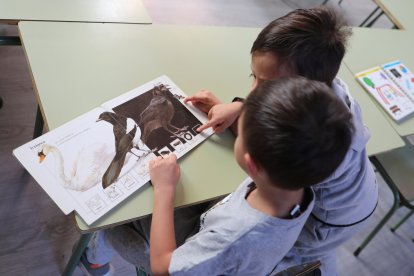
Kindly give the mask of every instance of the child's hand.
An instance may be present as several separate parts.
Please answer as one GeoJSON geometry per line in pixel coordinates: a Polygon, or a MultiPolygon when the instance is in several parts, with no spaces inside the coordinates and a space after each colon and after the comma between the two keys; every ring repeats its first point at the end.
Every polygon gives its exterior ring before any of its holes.
{"type": "Polygon", "coordinates": [[[240,114],[243,105],[240,101],[227,104],[217,104],[211,108],[208,114],[209,121],[205,124],[199,127],[196,131],[200,132],[210,127],[212,127],[215,133],[219,133],[223,131],[234,123],[240,114]]]}
{"type": "Polygon", "coordinates": [[[212,107],[218,104],[220,104],[220,100],[210,91],[206,90],[199,90],[195,95],[187,97],[184,100],[185,103],[190,102],[196,107],[202,111],[208,114],[212,107]]]}
{"type": "Polygon", "coordinates": [[[180,178],[180,168],[177,162],[177,157],[175,154],[171,154],[164,159],[162,157],[158,157],[150,161],[149,165],[150,175],[151,181],[155,191],[161,190],[170,194],[174,194],[176,186],[180,178]]]}

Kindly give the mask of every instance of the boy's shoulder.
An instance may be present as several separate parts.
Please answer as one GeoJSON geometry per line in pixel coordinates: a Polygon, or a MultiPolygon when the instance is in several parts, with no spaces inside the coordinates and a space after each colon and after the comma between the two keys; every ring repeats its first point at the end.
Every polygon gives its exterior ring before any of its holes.
{"type": "Polygon", "coordinates": [[[201,216],[201,229],[216,228],[213,230],[223,236],[229,236],[229,243],[242,237],[247,238],[250,233],[263,234],[279,232],[283,232],[287,229],[291,229],[296,226],[300,228],[310,214],[313,208],[315,196],[311,188],[305,188],[306,202],[301,208],[301,214],[292,219],[283,219],[268,215],[250,206],[246,199],[247,194],[254,188],[254,184],[250,178],[248,178],[240,184],[237,190],[219,202],[201,216]]]}
{"type": "MultiPolygon", "coordinates": [[[[369,139],[370,139],[370,134],[369,130],[365,125],[363,121],[361,109],[357,101],[353,98],[351,93],[347,85],[344,81],[337,77],[332,83],[332,89],[339,99],[341,99],[344,103],[349,109],[352,114],[353,118],[354,127],[355,127],[350,148],[349,151],[357,152],[360,154],[365,154],[365,149],[369,139]]],[[[348,159],[350,157],[348,153],[347,155],[348,159]]],[[[352,154],[355,155],[355,153],[352,154]]]]}
{"type": "Polygon", "coordinates": [[[191,267],[192,274],[201,271],[213,273],[217,271],[233,274],[226,270],[233,265],[245,266],[247,271],[260,274],[264,271],[270,271],[277,262],[281,260],[293,245],[303,227],[313,208],[314,200],[314,195],[312,190],[308,187],[307,192],[310,200],[302,214],[295,219],[282,219],[269,216],[249,206],[245,198],[251,182],[246,181],[241,184],[237,190],[209,210],[205,218],[201,217],[201,221],[205,224],[201,231],[189,239],[174,252],[170,272],[179,271],[184,267],[191,267]],[[256,271],[256,267],[260,267],[261,271],[256,271]]]}

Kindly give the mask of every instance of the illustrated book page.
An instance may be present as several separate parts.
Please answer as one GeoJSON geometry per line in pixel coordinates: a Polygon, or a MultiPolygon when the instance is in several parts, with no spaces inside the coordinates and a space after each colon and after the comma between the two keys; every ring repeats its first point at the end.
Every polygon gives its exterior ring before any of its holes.
{"type": "Polygon", "coordinates": [[[157,156],[164,156],[174,152],[178,158],[184,155],[212,134],[211,128],[199,134],[196,129],[207,120],[206,115],[189,104],[184,104],[183,100],[186,95],[165,75],[154,80],[117,97],[63,125],[14,150],[13,153],[28,171],[49,195],[65,214],[76,211],[88,225],[94,222],[150,180],[148,168],[149,161],[157,156]]]}
{"type": "Polygon", "coordinates": [[[410,98],[413,103],[414,101],[414,75],[401,61],[397,60],[392,62],[385,64],[381,66],[382,68],[393,81],[398,85],[400,89],[404,91],[406,95],[410,98]]]}
{"type": "Polygon", "coordinates": [[[365,89],[384,109],[396,122],[400,122],[409,116],[414,113],[414,104],[411,100],[387,74],[387,73],[378,66],[356,74],[357,79],[365,89]]]}

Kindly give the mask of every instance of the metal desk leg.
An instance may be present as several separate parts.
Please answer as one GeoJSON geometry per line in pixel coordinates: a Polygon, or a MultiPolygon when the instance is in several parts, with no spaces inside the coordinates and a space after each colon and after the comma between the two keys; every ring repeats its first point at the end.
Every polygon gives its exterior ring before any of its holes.
{"type": "Polygon", "coordinates": [[[371,22],[366,25],[366,27],[370,28],[384,13],[384,11],[381,11],[371,22]]]}
{"type": "Polygon", "coordinates": [[[375,156],[369,158],[376,168],[381,175],[393,194],[394,200],[392,207],[374,229],[362,243],[354,252],[354,256],[358,256],[360,253],[373,238],[377,233],[385,224],[393,214],[400,206],[400,194],[393,181],[388,174],[385,169],[375,156]]]}
{"type": "Polygon", "coordinates": [[[367,18],[358,26],[360,27],[364,27],[364,26],[373,15],[379,10],[380,10],[380,7],[377,6],[371,13],[372,14],[369,14],[367,18]]]}
{"type": "Polygon", "coordinates": [[[74,270],[79,262],[80,258],[84,251],[91,238],[93,233],[87,233],[89,234],[84,234],[81,236],[75,249],[72,253],[71,257],[62,275],[64,276],[68,276],[72,275],[74,270]]]}
{"type": "Polygon", "coordinates": [[[43,130],[44,122],[40,108],[40,107],[38,104],[37,110],[35,124],[33,136],[33,140],[41,135],[42,135],[43,130]]]}

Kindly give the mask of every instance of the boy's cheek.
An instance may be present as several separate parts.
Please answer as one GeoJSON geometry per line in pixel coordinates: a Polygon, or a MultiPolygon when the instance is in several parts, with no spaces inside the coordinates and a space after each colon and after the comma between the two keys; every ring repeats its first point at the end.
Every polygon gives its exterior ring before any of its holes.
{"type": "Polygon", "coordinates": [[[251,89],[250,93],[251,92],[258,86],[258,81],[255,79],[252,81],[251,89]]]}

